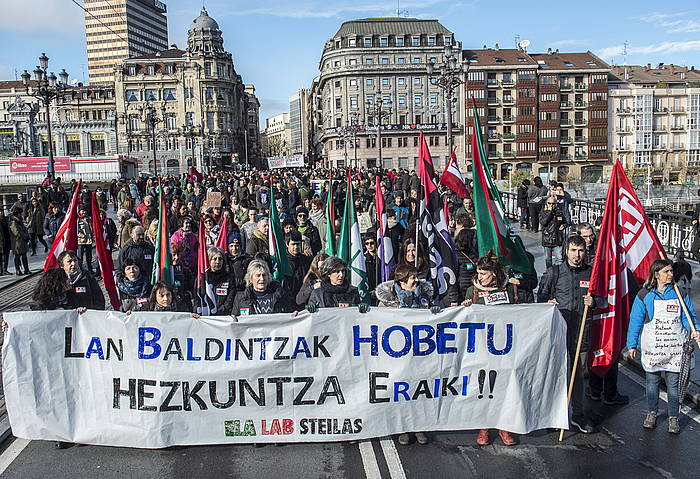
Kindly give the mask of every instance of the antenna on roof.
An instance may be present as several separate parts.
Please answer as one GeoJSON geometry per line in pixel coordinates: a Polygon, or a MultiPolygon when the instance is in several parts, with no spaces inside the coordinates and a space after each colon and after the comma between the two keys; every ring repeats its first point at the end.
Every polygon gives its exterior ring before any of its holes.
{"type": "Polygon", "coordinates": [[[526,39],[521,41],[517,44],[519,49],[523,51],[526,51],[526,49],[531,43],[530,41],[526,39]]]}
{"type": "Polygon", "coordinates": [[[623,48],[621,53],[623,57],[623,65],[626,65],[627,63],[627,57],[629,44],[628,41],[625,41],[623,45],[623,48]]]}
{"type": "Polygon", "coordinates": [[[519,44],[521,37],[519,34],[516,34],[514,37],[514,41],[516,48],[519,48],[519,44]]]}
{"type": "Polygon", "coordinates": [[[404,9],[405,10],[401,10],[400,5],[400,0],[397,0],[397,6],[396,13],[397,17],[407,17],[410,15],[409,14],[408,10],[404,9]]]}

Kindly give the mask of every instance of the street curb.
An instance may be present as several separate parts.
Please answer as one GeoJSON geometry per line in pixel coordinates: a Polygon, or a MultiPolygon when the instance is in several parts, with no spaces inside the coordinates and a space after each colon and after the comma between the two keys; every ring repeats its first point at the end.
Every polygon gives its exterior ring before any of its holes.
{"type": "MultiPolygon", "coordinates": [[[[692,402],[695,406],[700,407],[700,385],[690,380],[684,400],[692,402]]],[[[629,366],[637,372],[644,374],[644,371],[640,361],[637,359],[629,357],[626,351],[620,355],[620,359],[623,363],[629,366]]]]}
{"type": "Polygon", "coordinates": [[[9,420],[6,416],[1,422],[0,420],[0,444],[4,442],[12,433],[10,425],[9,420]]]}

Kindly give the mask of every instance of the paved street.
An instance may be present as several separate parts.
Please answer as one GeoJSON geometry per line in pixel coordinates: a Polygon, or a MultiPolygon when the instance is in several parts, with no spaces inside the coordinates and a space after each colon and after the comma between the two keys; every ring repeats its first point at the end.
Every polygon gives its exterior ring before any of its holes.
{"type": "MultiPolygon", "coordinates": [[[[460,477],[638,477],[685,478],[698,477],[688,460],[694,456],[700,436],[700,413],[685,406],[681,421],[682,432],[678,437],[666,433],[666,416],[661,415],[657,431],[645,431],[640,427],[645,411],[643,377],[634,370],[623,366],[619,382],[621,392],[630,396],[630,404],[623,407],[608,407],[598,403],[587,404],[601,426],[600,432],[589,436],[567,432],[563,442],[558,442],[558,431],[539,431],[520,438],[520,446],[504,448],[498,439],[492,446],[480,447],[475,444],[475,431],[430,433],[431,443],[426,446],[417,445],[399,446],[395,439],[380,438],[355,444],[346,443],[302,444],[256,448],[247,445],[225,446],[174,447],[163,450],[141,450],[109,447],[75,446],[65,450],[56,450],[51,442],[16,439],[5,441],[0,456],[0,470],[6,478],[42,477],[49,475],[54,478],[95,477],[105,478],[144,477],[168,478],[175,477],[234,477],[241,478],[280,477],[301,478],[361,477],[375,478],[460,477]]],[[[544,268],[537,236],[524,233],[526,246],[536,255],[538,272],[544,268]]]]}

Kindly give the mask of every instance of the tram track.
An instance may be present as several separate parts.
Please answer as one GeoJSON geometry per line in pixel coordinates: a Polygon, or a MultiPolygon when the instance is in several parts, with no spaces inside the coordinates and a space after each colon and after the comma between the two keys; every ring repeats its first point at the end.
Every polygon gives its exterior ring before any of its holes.
{"type": "Polygon", "coordinates": [[[9,312],[27,309],[31,301],[31,296],[34,288],[41,277],[42,271],[38,271],[25,276],[10,284],[0,287],[0,312],[9,312]]]}

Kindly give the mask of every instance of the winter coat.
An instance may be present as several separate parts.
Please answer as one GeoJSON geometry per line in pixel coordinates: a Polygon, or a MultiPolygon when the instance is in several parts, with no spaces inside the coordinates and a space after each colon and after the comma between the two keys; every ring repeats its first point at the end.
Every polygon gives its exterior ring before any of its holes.
{"type": "Polygon", "coordinates": [[[133,218],[130,218],[119,226],[118,241],[118,246],[120,249],[125,247],[131,240],[131,233],[132,229],[136,226],[141,226],[137,219],[133,218]]]}
{"type": "Polygon", "coordinates": [[[12,241],[11,239],[12,235],[9,228],[9,223],[7,217],[0,217],[0,252],[10,251],[12,247],[12,241]]]}
{"type": "Polygon", "coordinates": [[[295,297],[303,285],[303,281],[308,271],[311,264],[312,258],[308,256],[301,254],[294,256],[288,254],[288,260],[292,272],[292,276],[285,279],[284,286],[289,290],[293,297],[295,297]]]}
{"type": "Polygon", "coordinates": [[[79,218],[77,226],[78,226],[77,236],[78,238],[78,245],[92,245],[94,241],[94,236],[92,228],[92,221],[90,217],[79,218]]]}
{"type": "Polygon", "coordinates": [[[126,278],[121,274],[117,274],[116,283],[122,305],[121,309],[123,312],[130,311],[147,311],[149,307],[148,301],[151,293],[151,285],[142,271],[140,276],[145,278],[142,289],[137,293],[129,292],[125,286],[126,282],[126,278]]]}
{"type": "MultiPolygon", "coordinates": [[[[233,316],[250,315],[259,314],[256,305],[256,294],[252,287],[249,286],[231,296],[231,305],[224,308],[233,316]],[[247,314],[244,313],[247,309],[247,314]]],[[[271,294],[271,305],[272,313],[287,313],[291,312],[295,309],[292,298],[288,290],[280,286],[279,283],[273,281],[269,284],[266,293],[271,294]]]]}
{"type": "MultiPolygon", "coordinates": [[[[380,306],[387,307],[400,307],[400,301],[395,290],[395,285],[398,284],[394,281],[387,281],[379,284],[375,289],[375,293],[380,306]]],[[[426,306],[433,305],[433,296],[434,290],[432,284],[426,280],[421,280],[417,289],[420,288],[420,302],[425,299],[426,306]]]]}
{"type": "Polygon", "coordinates": [[[47,235],[51,240],[55,237],[65,217],[63,213],[59,212],[58,214],[54,215],[46,215],[44,219],[43,230],[44,228],[44,234],[47,235]]]}
{"type": "Polygon", "coordinates": [[[146,241],[140,243],[136,243],[132,240],[121,249],[119,253],[119,267],[120,269],[127,258],[131,258],[139,267],[142,275],[150,276],[153,267],[154,255],[154,247],[146,241]]]}
{"type": "Polygon", "coordinates": [[[179,229],[171,236],[170,240],[171,244],[178,244],[180,251],[180,260],[184,266],[192,270],[194,270],[197,266],[198,249],[199,247],[197,235],[191,231],[184,231],[179,229]]]}
{"type": "Polygon", "coordinates": [[[298,226],[297,229],[301,234],[309,239],[310,243],[311,249],[314,255],[321,251],[322,247],[321,237],[319,229],[310,222],[307,222],[305,227],[298,226]]]}
{"type": "Polygon", "coordinates": [[[521,303],[521,293],[516,286],[506,280],[503,284],[492,287],[487,287],[480,284],[477,278],[473,278],[472,284],[467,290],[465,296],[465,300],[472,300],[472,304],[487,304],[487,299],[489,302],[494,301],[500,302],[504,301],[509,304],[517,303],[521,303]]]}
{"type": "Polygon", "coordinates": [[[74,309],[80,307],[84,307],[88,309],[99,310],[105,310],[105,302],[104,295],[100,286],[92,274],[86,270],[81,269],[76,275],[70,278],[71,284],[71,289],[67,292],[68,305],[68,309],[74,309]]]}
{"type": "Polygon", "coordinates": [[[528,186],[520,185],[517,190],[517,208],[528,208],[528,186]]]}
{"type": "Polygon", "coordinates": [[[540,225],[542,226],[541,239],[543,247],[555,247],[563,245],[564,237],[564,232],[561,228],[561,226],[566,226],[567,222],[558,204],[553,206],[552,210],[542,209],[539,216],[540,225]]]}
{"type": "Polygon", "coordinates": [[[252,238],[247,242],[246,247],[246,253],[254,257],[258,253],[269,254],[269,246],[267,238],[262,235],[258,229],[253,232],[252,238]]]}
{"type": "Polygon", "coordinates": [[[44,236],[44,228],[43,228],[45,217],[45,210],[40,204],[35,207],[30,203],[27,208],[26,213],[26,220],[28,224],[27,230],[31,234],[35,234],[40,236],[44,236]]]}
{"type": "Polygon", "coordinates": [[[541,205],[545,199],[548,193],[548,188],[545,186],[538,187],[534,184],[531,184],[528,188],[528,192],[527,196],[528,200],[528,205],[532,205],[537,204],[541,205]]]}
{"type": "MultiPolygon", "coordinates": [[[[215,298],[217,311],[216,316],[228,315],[233,304],[233,299],[236,293],[235,280],[230,273],[223,270],[213,273],[208,268],[205,275],[205,284],[203,287],[211,288],[215,298]]],[[[199,308],[203,307],[202,299],[208,302],[205,291],[199,290],[195,298],[195,305],[199,308]]]]}
{"type": "Polygon", "coordinates": [[[323,281],[320,288],[313,289],[309,298],[308,304],[315,304],[318,308],[335,307],[341,307],[358,305],[360,302],[360,297],[357,288],[353,287],[346,279],[346,283],[338,287],[330,285],[330,283],[323,281]]]}
{"type": "Polygon", "coordinates": [[[28,253],[29,242],[30,236],[21,218],[13,216],[9,217],[9,228],[11,235],[12,252],[16,255],[22,255],[28,253]]]}
{"type": "Polygon", "coordinates": [[[244,252],[242,252],[236,256],[231,256],[227,251],[226,258],[229,266],[229,270],[231,273],[231,277],[235,284],[236,291],[241,291],[245,288],[244,277],[247,271],[247,268],[253,257],[244,252]]]}
{"type": "Polygon", "coordinates": [[[173,265],[174,281],[174,299],[179,307],[185,311],[192,312],[193,304],[193,296],[195,280],[195,275],[192,270],[180,264],[173,265]]]}

